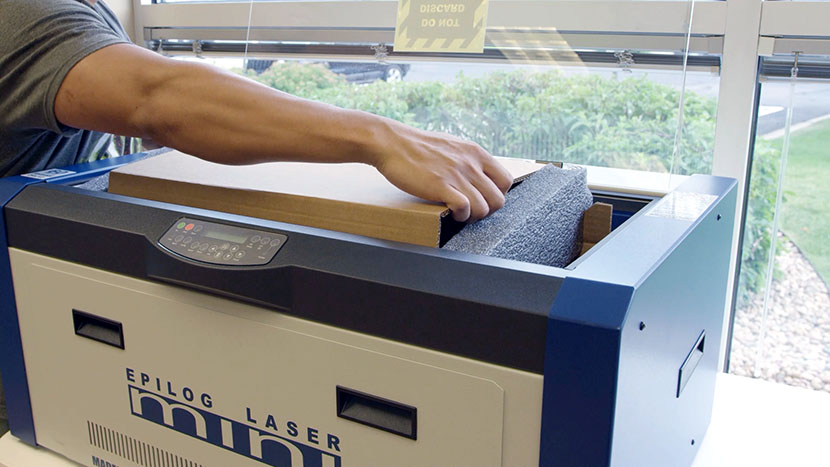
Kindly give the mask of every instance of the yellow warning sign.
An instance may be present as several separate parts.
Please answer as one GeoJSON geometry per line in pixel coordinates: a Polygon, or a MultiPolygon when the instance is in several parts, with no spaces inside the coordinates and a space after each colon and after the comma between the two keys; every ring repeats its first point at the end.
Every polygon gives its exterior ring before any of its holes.
{"type": "Polygon", "coordinates": [[[424,52],[445,52],[478,53],[483,52],[488,4],[488,0],[399,0],[394,46],[395,51],[424,52]]]}

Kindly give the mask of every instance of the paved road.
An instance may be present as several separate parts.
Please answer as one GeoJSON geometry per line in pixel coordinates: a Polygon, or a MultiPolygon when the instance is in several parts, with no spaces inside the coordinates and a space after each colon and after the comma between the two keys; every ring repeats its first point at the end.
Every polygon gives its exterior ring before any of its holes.
{"type": "MultiPolygon", "coordinates": [[[[795,85],[793,112],[793,125],[825,115],[830,114],[830,83],[814,81],[800,81],[795,85]]],[[[761,105],[780,108],[780,110],[764,117],[759,118],[758,133],[761,135],[784,128],[786,113],[786,108],[789,104],[790,96],[790,81],[775,80],[762,83],[761,105]]]]}

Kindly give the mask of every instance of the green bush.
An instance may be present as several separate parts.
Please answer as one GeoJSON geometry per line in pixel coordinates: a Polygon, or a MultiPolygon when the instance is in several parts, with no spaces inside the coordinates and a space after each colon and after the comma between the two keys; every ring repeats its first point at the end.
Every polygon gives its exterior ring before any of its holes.
{"type": "Polygon", "coordinates": [[[250,70],[234,70],[237,72],[275,89],[298,96],[313,99],[323,90],[344,85],[346,81],[343,77],[331,72],[325,64],[290,62],[276,62],[263,72],[258,74],[250,70]]]}
{"type": "MultiPolygon", "coordinates": [[[[671,169],[678,111],[679,91],[671,87],[654,83],[645,78],[607,78],[594,75],[565,76],[555,71],[539,72],[521,70],[494,73],[474,78],[459,74],[453,83],[409,82],[388,83],[379,81],[366,85],[352,85],[320,64],[276,63],[254,79],[282,91],[346,108],[359,109],[398,120],[424,129],[447,132],[477,142],[493,154],[510,157],[520,157],[667,172],[671,169]]],[[[709,172],[711,168],[716,103],[713,99],[686,93],[683,135],[678,153],[677,172],[683,174],[709,172]]]]}
{"type": "MultiPolygon", "coordinates": [[[[476,142],[495,155],[665,172],[671,171],[678,119],[680,92],[672,87],[652,82],[645,77],[604,77],[590,74],[567,76],[555,71],[538,72],[519,69],[511,72],[496,72],[480,77],[468,77],[461,72],[452,83],[428,82],[376,82],[366,85],[352,85],[320,64],[279,63],[253,78],[275,88],[303,97],[322,101],[346,108],[359,109],[398,120],[423,129],[447,132],[476,142]]],[[[775,197],[777,162],[775,150],[762,142],[756,148],[743,253],[741,297],[763,285],[775,197]]],[[[686,91],[682,135],[676,158],[676,174],[711,173],[717,100],[686,91]]]]}
{"type": "Polygon", "coordinates": [[[768,141],[758,138],[755,142],[747,203],[745,229],[743,238],[741,270],[738,288],[738,299],[743,305],[755,292],[764,289],[771,242],[780,163],[780,149],[768,141]]]}

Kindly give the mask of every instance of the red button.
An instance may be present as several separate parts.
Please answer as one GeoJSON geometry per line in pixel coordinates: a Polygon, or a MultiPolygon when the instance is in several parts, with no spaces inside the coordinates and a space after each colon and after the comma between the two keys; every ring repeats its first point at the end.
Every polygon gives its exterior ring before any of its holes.
{"type": "Polygon", "coordinates": [[[185,228],[186,231],[189,231],[193,229],[194,228],[194,224],[190,223],[185,228]]]}

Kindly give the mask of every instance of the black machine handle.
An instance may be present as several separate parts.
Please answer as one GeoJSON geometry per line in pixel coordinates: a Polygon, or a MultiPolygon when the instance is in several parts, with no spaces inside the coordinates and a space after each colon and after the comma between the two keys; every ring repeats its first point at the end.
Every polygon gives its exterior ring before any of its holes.
{"type": "Polygon", "coordinates": [[[124,340],[122,323],[118,322],[77,310],[73,309],[74,334],[122,349],[124,349],[124,340]]]}
{"type": "Polygon", "coordinates": [[[411,406],[361,392],[337,386],[336,390],[337,398],[337,416],[352,421],[415,440],[417,439],[417,408],[411,406]]]}
{"type": "Polygon", "coordinates": [[[679,370],[676,396],[678,399],[704,355],[705,339],[705,330],[700,333],[700,334],[697,340],[681,366],[679,370]]]}

